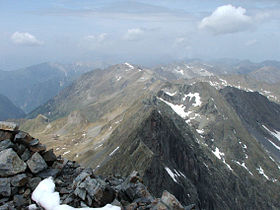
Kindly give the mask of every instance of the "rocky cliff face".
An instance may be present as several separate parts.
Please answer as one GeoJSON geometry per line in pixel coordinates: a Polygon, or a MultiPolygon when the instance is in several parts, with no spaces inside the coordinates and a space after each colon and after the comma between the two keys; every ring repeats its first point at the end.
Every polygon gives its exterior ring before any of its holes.
{"type": "Polygon", "coordinates": [[[134,172],[127,177],[123,177],[118,175],[111,175],[106,177],[96,176],[91,168],[84,168],[75,162],[60,157],[56,157],[51,149],[47,151],[45,146],[40,144],[39,140],[32,137],[27,133],[17,130],[17,126],[12,123],[0,122],[0,209],[31,209],[42,209],[39,204],[38,206],[31,199],[32,192],[42,180],[48,177],[53,177],[56,186],[55,190],[59,192],[61,199],[61,204],[67,204],[73,207],[101,207],[109,203],[127,209],[176,209],[181,210],[194,208],[194,205],[183,207],[173,195],[166,191],[164,191],[161,197],[157,199],[149,192],[142,179],[137,172],[134,172]]]}

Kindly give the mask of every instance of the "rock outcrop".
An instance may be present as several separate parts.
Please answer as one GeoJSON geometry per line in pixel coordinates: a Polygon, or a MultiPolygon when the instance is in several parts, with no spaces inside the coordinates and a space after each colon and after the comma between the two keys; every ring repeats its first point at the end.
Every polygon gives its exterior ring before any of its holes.
{"type": "Polygon", "coordinates": [[[116,175],[105,177],[95,175],[92,169],[81,167],[78,163],[60,157],[56,157],[51,149],[46,152],[46,148],[40,144],[39,140],[32,137],[27,133],[18,130],[16,125],[10,124],[7,128],[1,121],[0,126],[0,136],[5,138],[0,138],[0,210],[13,209],[28,209],[29,205],[33,209],[42,209],[42,207],[36,205],[31,198],[32,192],[42,180],[51,176],[54,180],[56,187],[56,191],[60,193],[61,204],[66,204],[76,208],[87,207],[101,207],[110,204],[121,207],[123,209],[167,209],[194,209],[194,205],[183,207],[177,199],[173,195],[166,191],[164,191],[161,198],[155,198],[148,190],[139,174],[135,170],[129,177],[123,177],[116,175]]]}

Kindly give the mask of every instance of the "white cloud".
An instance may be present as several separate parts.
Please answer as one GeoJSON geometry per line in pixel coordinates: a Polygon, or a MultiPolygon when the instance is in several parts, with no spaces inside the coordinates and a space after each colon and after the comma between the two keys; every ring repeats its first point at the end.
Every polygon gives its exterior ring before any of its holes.
{"type": "Polygon", "coordinates": [[[99,43],[103,42],[106,38],[107,37],[107,33],[102,33],[98,35],[89,35],[85,37],[86,40],[91,41],[98,42],[99,43]]]}
{"type": "Polygon", "coordinates": [[[16,44],[21,45],[26,45],[31,46],[42,45],[43,43],[43,42],[39,40],[33,35],[29,33],[25,32],[16,32],[11,35],[11,41],[16,44]]]}
{"type": "Polygon", "coordinates": [[[201,29],[206,29],[217,35],[217,34],[221,34],[234,33],[244,31],[250,29],[253,23],[252,17],[246,15],[246,9],[245,9],[241,7],[235,7],[229,4],[230,5],[226,5],[218,7],[210,16],[206,17],[200,22],[199,27],[201,29]]]}
{"type": "Polygon", "coordinates": [[[123,38],[126,40],[133,41],[140,39],[140,38],[144,33],[144,31],[142,29],[138,28],[131,28],[133,29],[128,29],[123,38]]]}

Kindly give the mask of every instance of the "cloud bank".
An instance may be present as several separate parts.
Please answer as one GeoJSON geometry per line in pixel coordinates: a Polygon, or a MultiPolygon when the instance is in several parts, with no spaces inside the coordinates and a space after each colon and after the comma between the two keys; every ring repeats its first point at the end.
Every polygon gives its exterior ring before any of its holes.
{"type": "Polygon", "coordinates": [[[199,28],[208,30],[216,35],[221,34],[237,33],[238,32],[245,31],[251,28],[253,23],[252,17],[246,15],[246,9],[245,9],[241,7],[235,7],[229,4],[230,5],[226,5],[218,7],[210,16],[203,18],[199,25],[199,28]]]}
{"type": "Polygon", "coordinates": [[[27,32],[16,32],[11,35],[11,41],[15,44],[22,45],[35,46],[42,45],[43,43],[43,42],[39,40],[33,35],[27,32]]]}
{"type": "Polygon", "coordinates": [[[132,41],[139,40],[140,38],[144,33],[144,31],[142,29],[138,28],[131,28],[133,29],[128,29],[123,38],[124,38],[124,40],[132,41]]]}

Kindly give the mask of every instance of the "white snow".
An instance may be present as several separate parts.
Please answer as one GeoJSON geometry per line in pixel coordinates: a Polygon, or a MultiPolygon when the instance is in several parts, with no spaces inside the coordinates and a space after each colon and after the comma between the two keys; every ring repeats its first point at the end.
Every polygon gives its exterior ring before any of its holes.
{"type": "Polygon", "coordinates": [[[220,152],[219,148],[216,147],[214,152],[213,150],[212,152],[218,159],[222,160],[223,163],[232,171],[234,170],[229,166],[231,165],[227,164],[224,157],[226,155],[224,153],[220,152]]]}
{"type": "Polygon", "coordinates": [[[262,125],[265,129],[279,141],[280,141],[280,131],[275,131],[277,130],[271,131],[264,125],[262,125]]]}
{"type": "Polygon", "coordinates": [[[260,165],[258,169],[257,167],[257,169],[259,173],[260,174],[264,176],[268,181],[269,179],[269,178],[264,172],[264,171],[260,165]]]}
{"type": "Polygon", "coordinates": [[[173,93],[167,92],[169,91],[164,91],[167,95],[172,96],[176,95],[177,91],[176,91],[173,93]]]}
{"type": "Polygon", "coordinates": [[[266,138],[276,149],[280,150],[280,147],[278,146],[273,142],[267,138],[266,138]]]}
{"type": "Polygon", "coordinates": [[[204,130],[202,129],[196,129],[197,133],[202,134],[204,133],[204,130]]]}
{"type": "Polygon", "coordinates": [[[223,155],[224,157],[224,153],[223,153],[218,150],[220,149],[216,147],[215,151],[212,151],[212,152],[217,158],[221,160],[222,158],[223,155]]]}
{"type": "MultiPolygon", "coordinates": [[[[38,205],[42,207],[46,210],[72,210],[77,209],[98,210],[119,210],[122,208],[115,206],[113,206],[109,204],[101,208],[74,208],[68,205],[60,205],[60,197],[58,192],[55,192],[55,186],[52,176],[41,181],[34,191],[33,192],[31,197],[33,201],[35,201],[38,205]]],[[[34,209],[34,205],[30,205],[29,208],[30,210],[34,209]]]]}
{"type": "Polygon", "coordinates": [[[178,183],[175,177],[176,175],[167,167],[165,167],[165,169],[169,175],[173,180],[174,182],[178,183]]]}
{"type": "Polygon", "coordinates": [[[173,111],[175,111],[180,117],[184,118],[188,116],[188,112],[186,112],[184,111],[186,107],[182,104],[180,105],[175,105],[169,102],[164,100],[165,99],[160,98],[159,99],[165,103],[173,109],[173,111]]]}
{"type": "Polygon", "coordinates": [[[119,149],[119,145],[117,148],[112,151],[109,155],[110,156],[111,156],[119,149]]]}
{"type": "Polygon", "coordinates": [[[135,69],[133,68],[135,67],[130,64],[126,62],[127,63],[123,63],[128,66],[130,70],[135,69]]]}
{"type": "Polygon", "coordinates": [[[200,95],[198,94],[200,93],[190,93],[184,96],[184,99],[188,98],[186,97],[190,97],[190,99],[191,101],[194,96],[195,99],[195,103],[192,105],[196,107],[196,106],[200,106],[202,104],[200,95]]]}
{"type": "Polygon", "coordinates": [[[116,76],[116,80],[118,81],[122,79],[122,77],[120,76],[116,76]]]}
{"type": "Polygon", "coordinates": [[[104,145],[102,144],[98,145],[96,148],[95,146],[95,150],[104,145]]]}
{"type": "Polygon", "coordinates": [[[244,162],[242,163],[241,163],[237,161],[235,161],[236,163],[246,169],[249,173],[249,174],[253,176],[252,172],[247,168],[244,162]]]}
{"type": "Polygon", "coordinates": [[[71,150],[65,152],[64,151],[63,156],[71,152],[69,151],[71,150]]]}
{"type": "Polygon", "coordinates": [[[181,74],[184,75],[184,72],[181,68],[180,70],[176,70],[176,72],[181,74]]]}

